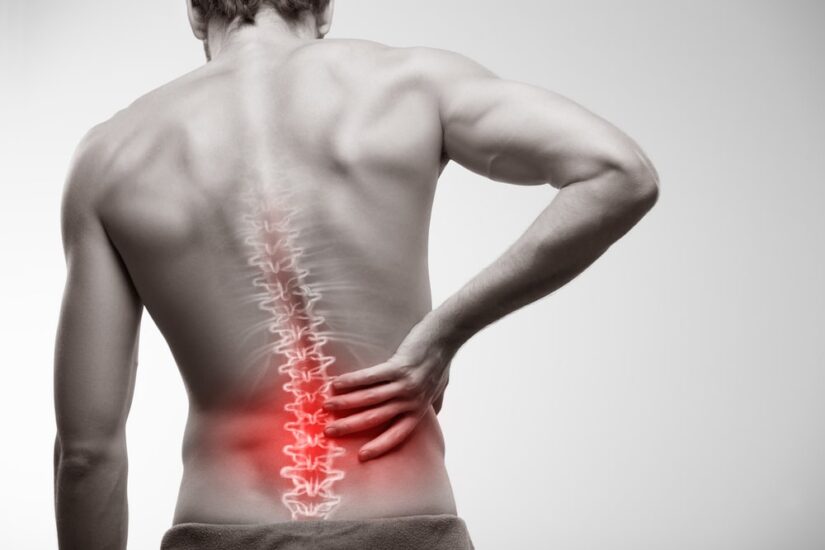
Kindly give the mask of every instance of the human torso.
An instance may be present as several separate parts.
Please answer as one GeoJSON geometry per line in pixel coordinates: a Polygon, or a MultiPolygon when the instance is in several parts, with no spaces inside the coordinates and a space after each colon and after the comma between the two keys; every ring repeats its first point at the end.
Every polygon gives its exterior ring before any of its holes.
{"type": "Polygon", "coordinates": [[[431,308],[427,261],[429,215],[436,182],[443,166],[440,123],[431,97],[418,87],[402,52],[365,42],[320,41],[276,57],[255,46],[231,59],[218,60],[138,101],[111,121],[113,177],[102,200],[103,222],[151,316],[170,345],[188,391],[190,410],[183,446],[184,469],[175,522],[236,523],[290,521],[304,505],[311,516],[339,519],[456,512],[444,461],[444,440],[434,411],[430,410],[407,443],[384,457],[360,464],[355,453],[381,429],[343,438],[296,441],[314,430],[312,425],[295,428],[296,416],[318,412],[306,398],[330,376],[367,367],[388,359],[411,327],[431,308]],[[307,472],[308,459],[325,465],[307,472]]]}

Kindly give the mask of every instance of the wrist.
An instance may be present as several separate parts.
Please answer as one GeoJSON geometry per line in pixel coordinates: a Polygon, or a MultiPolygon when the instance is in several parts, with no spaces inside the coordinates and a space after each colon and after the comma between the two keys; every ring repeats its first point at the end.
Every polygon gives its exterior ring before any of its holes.
{"type": "Polygon", "coordinates": [[[474,331],[470,330],[460,316],[446,302],[430,312],[423,321],[429,328],[428,332],[431,334],[431,339],[435,345],[452,354],[458,351],[473,335],[474,331]]]}

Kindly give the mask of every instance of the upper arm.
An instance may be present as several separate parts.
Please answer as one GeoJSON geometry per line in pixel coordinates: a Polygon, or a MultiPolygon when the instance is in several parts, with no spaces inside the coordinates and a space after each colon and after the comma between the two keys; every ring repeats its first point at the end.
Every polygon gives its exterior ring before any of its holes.
{"type": "Polygon", "coordinates": [[[89,453],[109,452],[123,442],[126,418],[131,401],[137,359],[136,352],[142,306],[119,256],[109,240],[96,212],[96,202],[102,182],[96,181],[94,153],[81,150],[77,156],[65,190],[62,214],[62,222],[67,274],[55,349],[55,403],[59,445],[64,452],[89,453]]]}
{"type": "Polygon", "coordinates": [[[652,171],[649,161],[634,141],[613,125],[573,101],[555,93],[530,84],[503,79],[466,57],[443,50],[427,49],[423,54],[427,67],[428,81],[433,87],[437,98],[444,137],[444,149],[447,156],[469,169],[497,181],[522,184],[548,183],[557,188],[595,176],[607,169],[643,166],[652,171]]]}

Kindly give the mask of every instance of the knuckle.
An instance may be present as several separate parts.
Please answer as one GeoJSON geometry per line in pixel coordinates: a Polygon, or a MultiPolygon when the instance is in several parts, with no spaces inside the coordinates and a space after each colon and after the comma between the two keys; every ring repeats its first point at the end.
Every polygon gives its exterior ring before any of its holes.
{"type": "Polygon", "coordinates": [[[412,373],[414,371],[414,367],[410,364],[408,363],[404,363],[398,366],[398,371],[401,376],[405,377],[409,377],[412,373]]]}

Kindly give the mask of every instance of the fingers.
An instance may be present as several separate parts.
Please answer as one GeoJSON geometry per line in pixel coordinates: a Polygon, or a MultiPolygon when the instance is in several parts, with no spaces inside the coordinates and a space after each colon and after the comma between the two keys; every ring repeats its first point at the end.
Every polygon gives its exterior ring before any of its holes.
{"type": "Polygon", "coordinates": [[[332,388],[337,391],[346,390],[357,387],[373,384],[379,382],[383,382],[395,380],[400,376],[399,368],[395,363],[386,362],[368,368],[339,375],[335,378],[332,384],[332,388]]]}
{"type": "Polygon", "coordinates": [[[409,436],[420,421],[421,416],[417,414],[405,414],[389,428],[377,437],[363,446],[358,453],[359,460],[364,461],[370,460],[378,457],[384,454],[403,443],[409,436]]]}
{"type": "Polygon", "coordinates": [[[324,404],[324,408],[329,411],[336,411],[374,405],[379,404],[401,395],[404,386],[397,382],[391,382],[375,387],[351,392],[346,394],[328,397],[324,404]]]}
{"type": "Polygon", "coordinates": [[[390,420],[397,415],[410,409],[412,404],[401,402],[394,402],[389,404],[343,418],[329,423],[325,429],[325,433],[330,436],[341,436],[369,429],[380,425],[390,420]]]}

